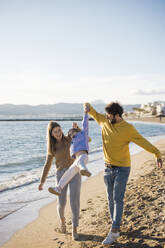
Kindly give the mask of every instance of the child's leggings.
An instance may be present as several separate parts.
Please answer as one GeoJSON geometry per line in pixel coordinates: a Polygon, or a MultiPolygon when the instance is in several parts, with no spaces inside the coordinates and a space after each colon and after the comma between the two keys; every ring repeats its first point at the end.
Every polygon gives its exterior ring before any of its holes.
{"type": "Polygon", "coordinates": [[[86,163],[87,165],[88,159],[88,155],[86,154],[81,154],[74,162],[65,172],[58,183],[58,186],[62,189],[66,186],[75,175],[79,172],[81,171],[79,170],[87,170],[86,163]]]}

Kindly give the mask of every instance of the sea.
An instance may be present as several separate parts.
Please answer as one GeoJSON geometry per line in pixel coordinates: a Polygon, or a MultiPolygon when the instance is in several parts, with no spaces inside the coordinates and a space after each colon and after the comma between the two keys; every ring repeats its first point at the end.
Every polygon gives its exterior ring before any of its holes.
{"type": "MultiPolygon", "coordinates": [[[[39,182],[46,156],[46,133],[48,121],[0,121],[0,200],[0,246],[4,243],[18,230],[37,218],[40,208],[55,200],[55,196],[50,194],[47,189],[51,186],[55,186],[55,162],[54,160],[45,184],[43,191],[38,191],[39,182]]],[[[94,121],[89,121],[89,135],[92,140],[89,145],[90,149],[89,154],[89,160],[88,167],[92,174],[93,177],[103,170],[104,166],[103,157],[101,133],[101,130],[98,124],[94,121]]],[[[165,137],[165,124],[138,122],[135,121],[131,122],[140,133],[152,143],[165,137]]],[[[72,125],[72,121],[66,120],[68,121],[58,121],[66,135],[72,125]]],[[[130,142],[130,150],[131,154],[135,154],[143,149],[130,142]]],[[[79,126],[81,127],[81,121],[77,121],[79,126]]],[[[82,180],[87,180],[84,176],[82,180]]]]}

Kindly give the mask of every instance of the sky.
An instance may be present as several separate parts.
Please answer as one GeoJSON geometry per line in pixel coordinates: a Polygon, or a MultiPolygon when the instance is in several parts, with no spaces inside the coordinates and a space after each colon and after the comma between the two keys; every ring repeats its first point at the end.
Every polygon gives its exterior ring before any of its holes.
{"type": "Polygon", "coordinates": [[[0,104],[28,104],[32,105],[47,104],[53,104],[61,102],[75,103],[92,102],[99,99],[107,103],[113,101],[118,101],[122,104],[129,104],[146,103],[160,100],[165,101],[165,17],[165,0],[27,0],[0,0],[0,104]]]}

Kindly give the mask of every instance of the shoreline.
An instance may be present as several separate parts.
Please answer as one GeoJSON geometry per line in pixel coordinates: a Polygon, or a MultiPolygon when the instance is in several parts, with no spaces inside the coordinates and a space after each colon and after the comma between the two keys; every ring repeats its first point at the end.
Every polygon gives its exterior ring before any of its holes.
{"type": "MultiPolygon", "coordinates": [[[[13,122],[22,121],[28,122],[31,121],[52,121],[50,120],[57,121],[82,121],[83,116],[72,117],[72,116],[70,117],[61,117],[53,118],[21,118],[4,118],[0,119],[0,122],[10,122],[15,121],[13,122]]],[[[134,116],[130,116],[126,117],[126,115],[123,119],[127,121],[133,121],[155,123],[160,123],[164,124],[165,123],[165,119],[164,115],[160,120],[160,117],[153,116],[147,117],[139,117],[139,118],[134,116]]],[[[90,117],[89,116],[89,121],[94,121],[94,119],[90,117]]]]}
{"type": "Polygon", "coordinates": [[[144,122],[153,123],[157,123],[164,124],[165,122],[165,117],[162,117],[160,122],[160,118],[158,117],[142,117],[138,118],[132,117],[127,116],[129,117],[125,117],[123,118],[127,121],[131,121],[144,122]]]}
{"type": "MultiPolygon", "coordinates": [[[[41,208],[39,212],[39,217],[29,224],[15,233],[9,240],[0,247],[5,248],[11,248],[15,247],[20,248],[27,248],[29,247],[34,248],[38,247],[42,248],[47,247],[73,247],[75,243],[77,247],[81,247],[81,242],[72,241],[70,235],[70,231],[68,235],[61,234],[55,231],[54,232],[54,228],[58,229],[58,217],[56,211],[56,201],[41,208]]],[[[83,219],[83,215],[87,213],[90,209],[90,203],[95,202],[94,204],[96,208],[101,209],[102,207],[100,204],[100,199],[102,199],[102,203],[106,203],[106,195],[105,188],[103,180],[103,172],[100,172],[99,174],[90,178],[82,183],[81,198],[81,204],[80,225],[79,230],[82,234],[84,224],[86,229],[90,231],[90,227],[94,229],[95,223],[92,216],[88,215],[88,219],[86,221],[86,225],[83,219]]],[[[132,162],[132,167],[129,182],[136,181],[139,177],[150,173],[153,168],[151,165],[151,161],[154,162],[154,155],[144,151],[142,151],[131,156],[132,162]]],[[[71,215],[69,201],[67,201],[66,212],[67,225],[67,227],[71,232],[71,221],[70,223],[71,215]]],[[[163,139],[153,143],[160,148],[160,150],[164,149],[165,139],[163,139]]],[[[89,247],[96,247],[94,246],[86,246],[89,247]]]]}

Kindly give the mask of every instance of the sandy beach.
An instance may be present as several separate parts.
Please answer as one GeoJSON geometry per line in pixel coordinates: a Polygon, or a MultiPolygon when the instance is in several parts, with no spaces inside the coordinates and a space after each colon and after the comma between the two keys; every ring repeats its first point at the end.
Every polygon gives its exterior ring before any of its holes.
{"type": "MultiPolygon", "coordinates": [[[[80,236],[79,241],[73,241],[71,237],[71,214],[69,200],[66,207],[66,212],[67,234],[61,234],[58,229],[59,225],[59,220],[56,211],[56,201],[48,205],[40,210],[39,217],[34,221],[21,230],[14,234],[10,240],[1,247],[4,248],[54,248],[66,248],[71,247],[75,248],[84,247],[88,248],[95,247],[103,247],[101,243],[108,232],[111,225],[107,203],[106,193],[103,178],[103,174],[102,171],[99,175],[91,177],[82,184],[81,197],[81,209],[79,229],[78,229],[80,236]]],[[[121,237],[110,247],[129,247],[148,248],[153,247],[160,248],[164,247],[165,241],[165,205],[164,201],[165,185],[164,181],[165,169],[159,169],[156,167],[154,155],[147,152],[143,151],[132,156],[132,168],[126,192],[124,212],[121,229],[121,237]]],[[[156,145],[161,151],[163,155],[163,159],[165,164],[165,141],[164,139],[157,142],[156,145]]]]}
{"type": "Polygon", "coordinates": [[[165,117],[162,117],[161,119],[158,117],[153,116],[151,117],[147,117],[143,116],[145,117],[135,118],[135,116],[133,116],[129,115],[129,116],[124,118],[124,119],[130,121],[128,120],[133,121],[141,121],[148,122],[159,123],[163,123],[161,124],[165,123],[165,117]]]}

